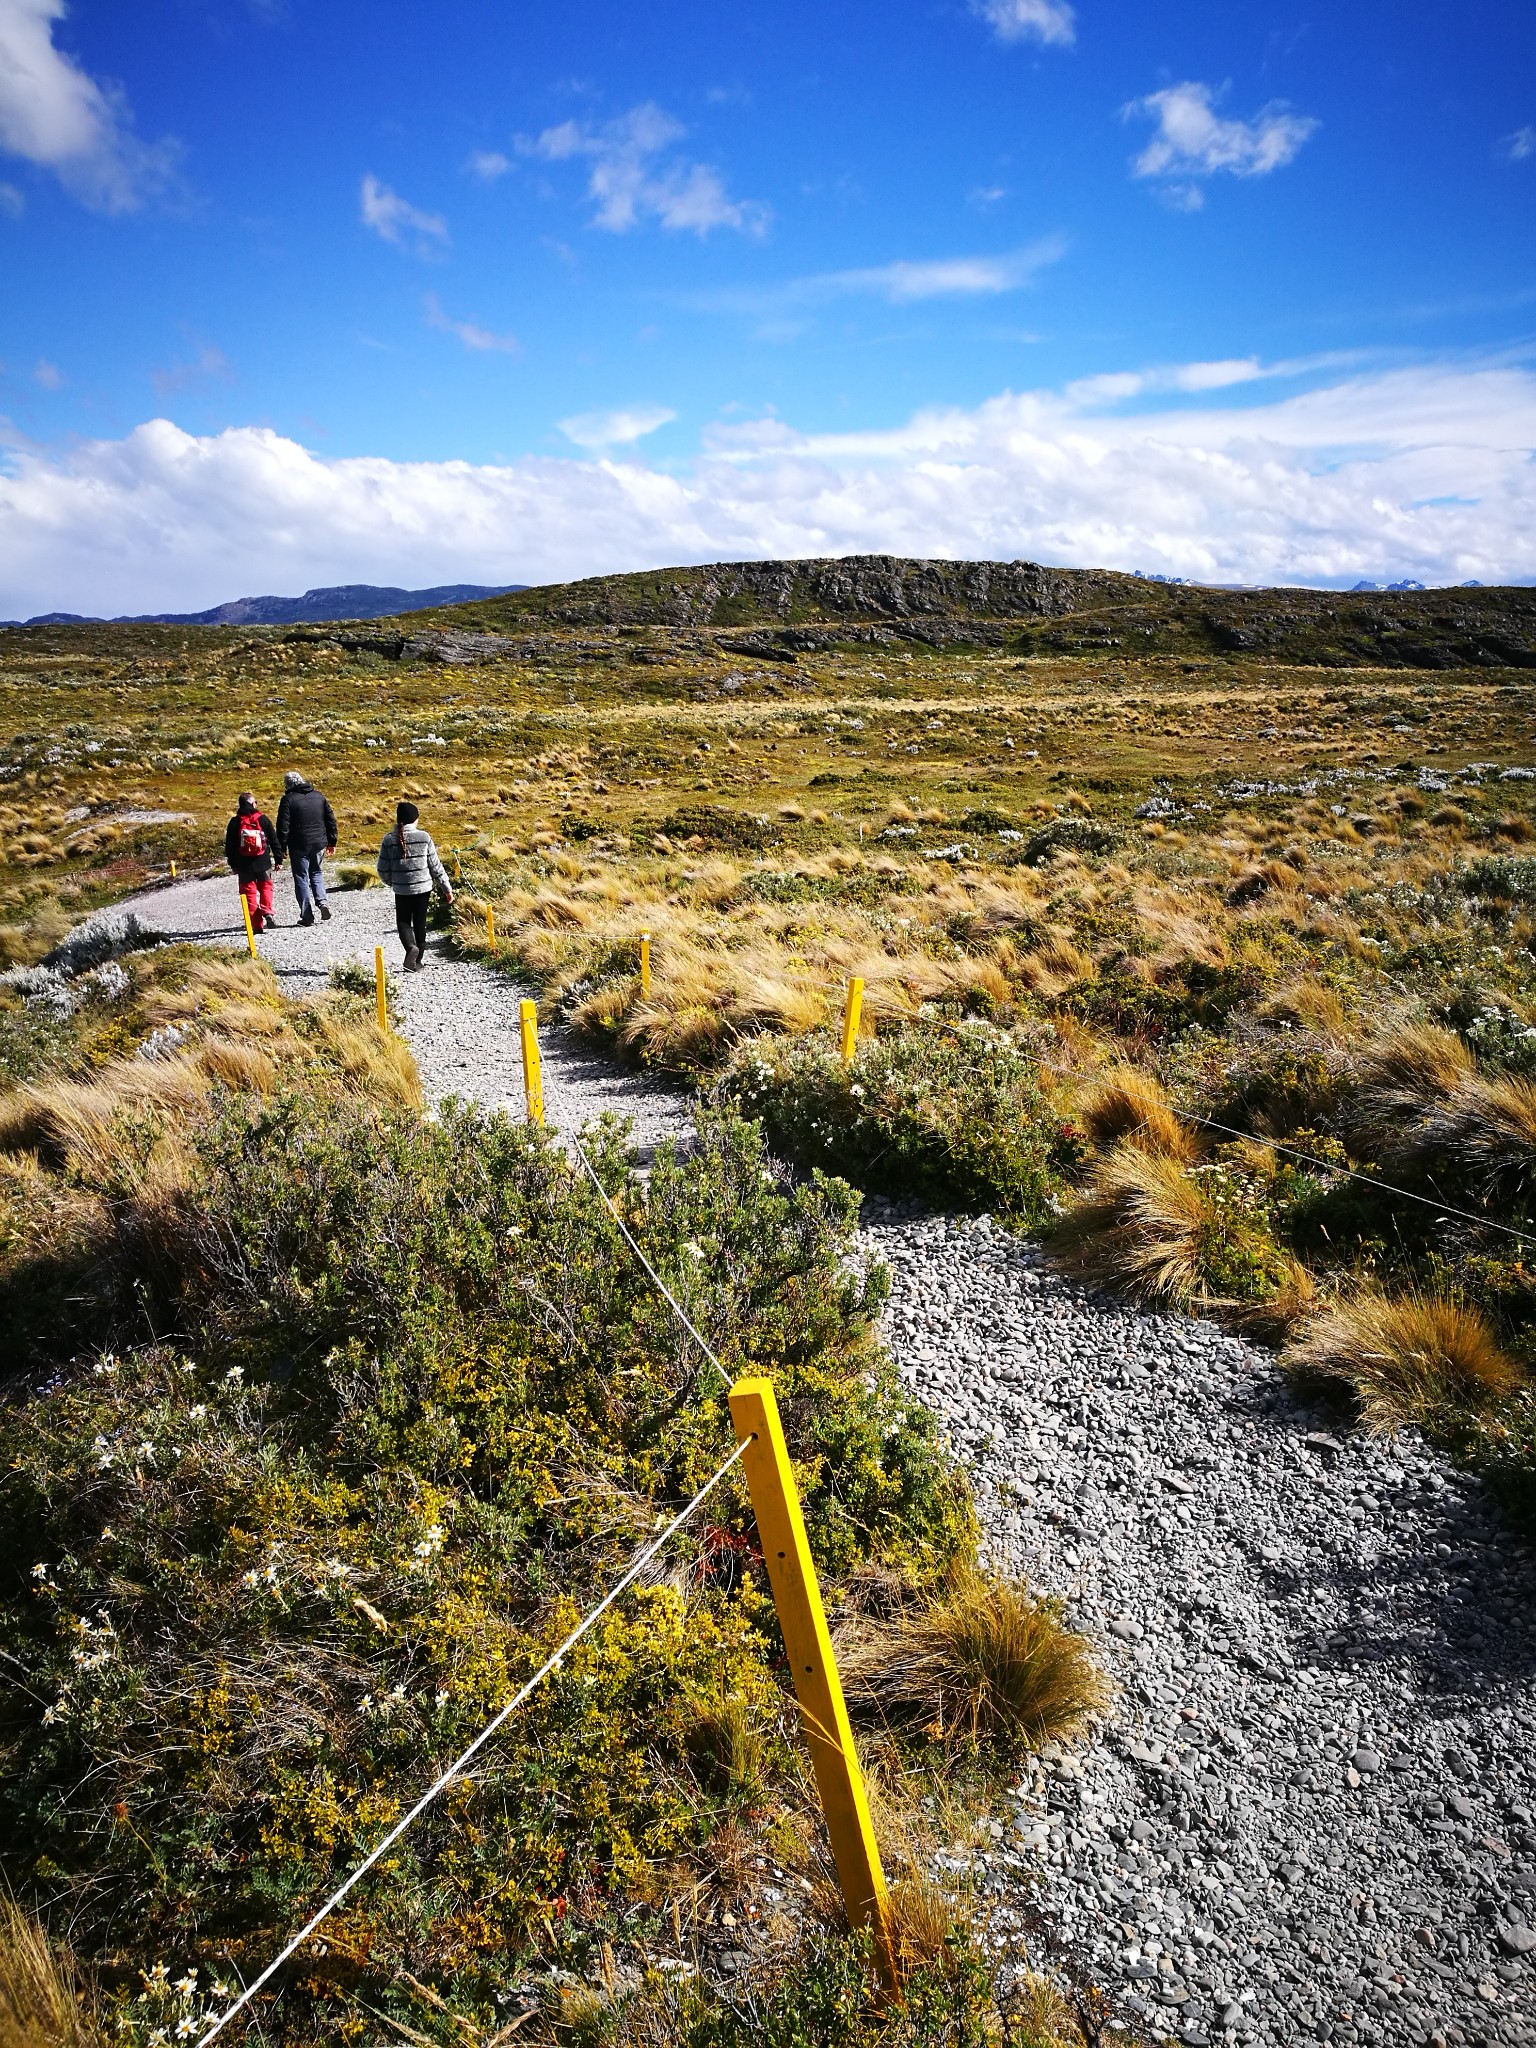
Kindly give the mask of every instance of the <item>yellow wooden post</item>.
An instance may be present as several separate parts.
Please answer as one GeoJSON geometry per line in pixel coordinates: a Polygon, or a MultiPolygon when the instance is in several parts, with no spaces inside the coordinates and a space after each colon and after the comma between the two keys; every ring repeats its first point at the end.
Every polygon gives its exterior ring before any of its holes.
{"type": "Polygon", "coordinates": [[[487,937],[489,946],[494,950],[496,943],[496,934],[494,906],[488,904],[486,912],[487,937]]]}
{"type": "Polygon", "coordinates": [[[850,1064],[854,1056],[859,1032],[864,986],[862,978],[852,978],[849,982],[847,992],[841,1050],[842,1060],[850,1064]]]}
{"type": "Polygon", "coordinates": [[[457,883],[461,881],[461,866],[458,848],[453,848],[453,880],[457,883]]]}
{"type": "Polygon", "coordinates": [[[882,1977],[894,1987],[896,1977],[887,1891],[856,1750],[772,1385],[767,1379],[742,1379],[730,1390],[729,1401],[738,1441],[752,1440],[742,1459],[768,1576],[795,1685],[849,1925],[872,1927],[882,1977]]]}
{"type": "Polygon", "coordinates": [[[532,999],[523,999],[520,1004],[520,1025],[526,1108],[529,1121],[542,1126],[544,1119],[540,1054],[537,1037],[537,1006],[532,999]]]}
{"type": "Polygon", "coordinates": [[[383,947],[379,946],[375,950],[376,1003],[378,1028],[387,1035],[389,1030],[389,1022],[387,1000],[387,984],[383,947]]]}
{"type": "Polygon", "coordinates": [[[252,922],[248,897],[242,888],[240,893],[249,953],[252,958],[257,958],[254,929],[252,922]]]}
{"type": "Polygon", "coordinates": [[[173,858],[169,865],[170,878],[174,881],[177,877],[177,863],[173,858]]]}
{"type": "Polygon", "coordinates": [[[643,998],[648,998],[651,990],[650,949],[651,933],[647,930],[640,934],[640,990],[643,998]]]}

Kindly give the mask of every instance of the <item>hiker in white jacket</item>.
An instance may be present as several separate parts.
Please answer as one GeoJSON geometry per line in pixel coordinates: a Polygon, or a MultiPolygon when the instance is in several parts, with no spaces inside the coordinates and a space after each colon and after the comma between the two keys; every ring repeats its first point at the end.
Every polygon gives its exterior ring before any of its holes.
{"type": "Polygon", "coordinates": [[[442,894],[446,903],[451,905],[454,893],[431,836],[416,824],[420,813],[414,803],[402,802],[397,806],[397,825],[382,841],[376,870],[384,882],[394,891],[398,934],[404,950],[404,968],[417,971],[424,964],[427,912],[434,885],[442,894]]]}

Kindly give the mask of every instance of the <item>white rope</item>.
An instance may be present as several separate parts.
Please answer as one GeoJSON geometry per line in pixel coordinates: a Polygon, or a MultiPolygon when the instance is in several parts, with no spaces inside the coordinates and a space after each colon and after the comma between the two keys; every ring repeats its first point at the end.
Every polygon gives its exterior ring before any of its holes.
{"type": "Polygon", "coordinates": [[[529,1680],[384,1837],[290,1941],[201,2038],[196,2048],[206,2048],[329,1916],[369,1870],[453,1780],[631,1584],[741,1457],[752,1439],[744,1439],[653,1543],[646,1548],[598,1605],[594,1607],[529,1680]]]}
{"type": "MultiPolygon", "coordinates": [[[[562,1114],[562,1129],[621,1235],[683,1327],[718,1374],[723,1384],[729,1387],[730,1377],[719,1358],[650,1261],[603,1185],[580,1139],[575,1121],[562,1114]]],[[[557,1100],[557,1107],[566,1100],[562,1083],[551,1084],[550,1071],[543,1066],[541,1053],[541,1082],[557,1100]]]]}

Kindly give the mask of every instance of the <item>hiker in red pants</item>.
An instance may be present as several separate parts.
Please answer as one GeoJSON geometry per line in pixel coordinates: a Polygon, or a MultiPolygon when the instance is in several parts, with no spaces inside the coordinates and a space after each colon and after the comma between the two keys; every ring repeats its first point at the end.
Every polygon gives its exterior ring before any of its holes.
{"type": "Polygon", "coordinates": [[[253,932],[259,932],[277,922],[273,914],[273,872],[278,860],[277,837],[273,822],[260,810],[252,793],[244,792],[239,796],[237,813],[228,821],[225,839],[226,862],[238,877],[240,889],[249,907],[253,932]]]}

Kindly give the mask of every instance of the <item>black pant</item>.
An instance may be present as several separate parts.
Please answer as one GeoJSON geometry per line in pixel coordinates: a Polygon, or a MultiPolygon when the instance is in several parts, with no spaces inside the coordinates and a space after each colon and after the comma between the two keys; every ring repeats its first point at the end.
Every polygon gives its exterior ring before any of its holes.
{"type": "Polygon", "coordinates": [[[396,894],[397,935],[406,951],[424,952],[426,941],[426,924],[428,907],[431,899],[430,891],[419,894],[396,894]]]}

